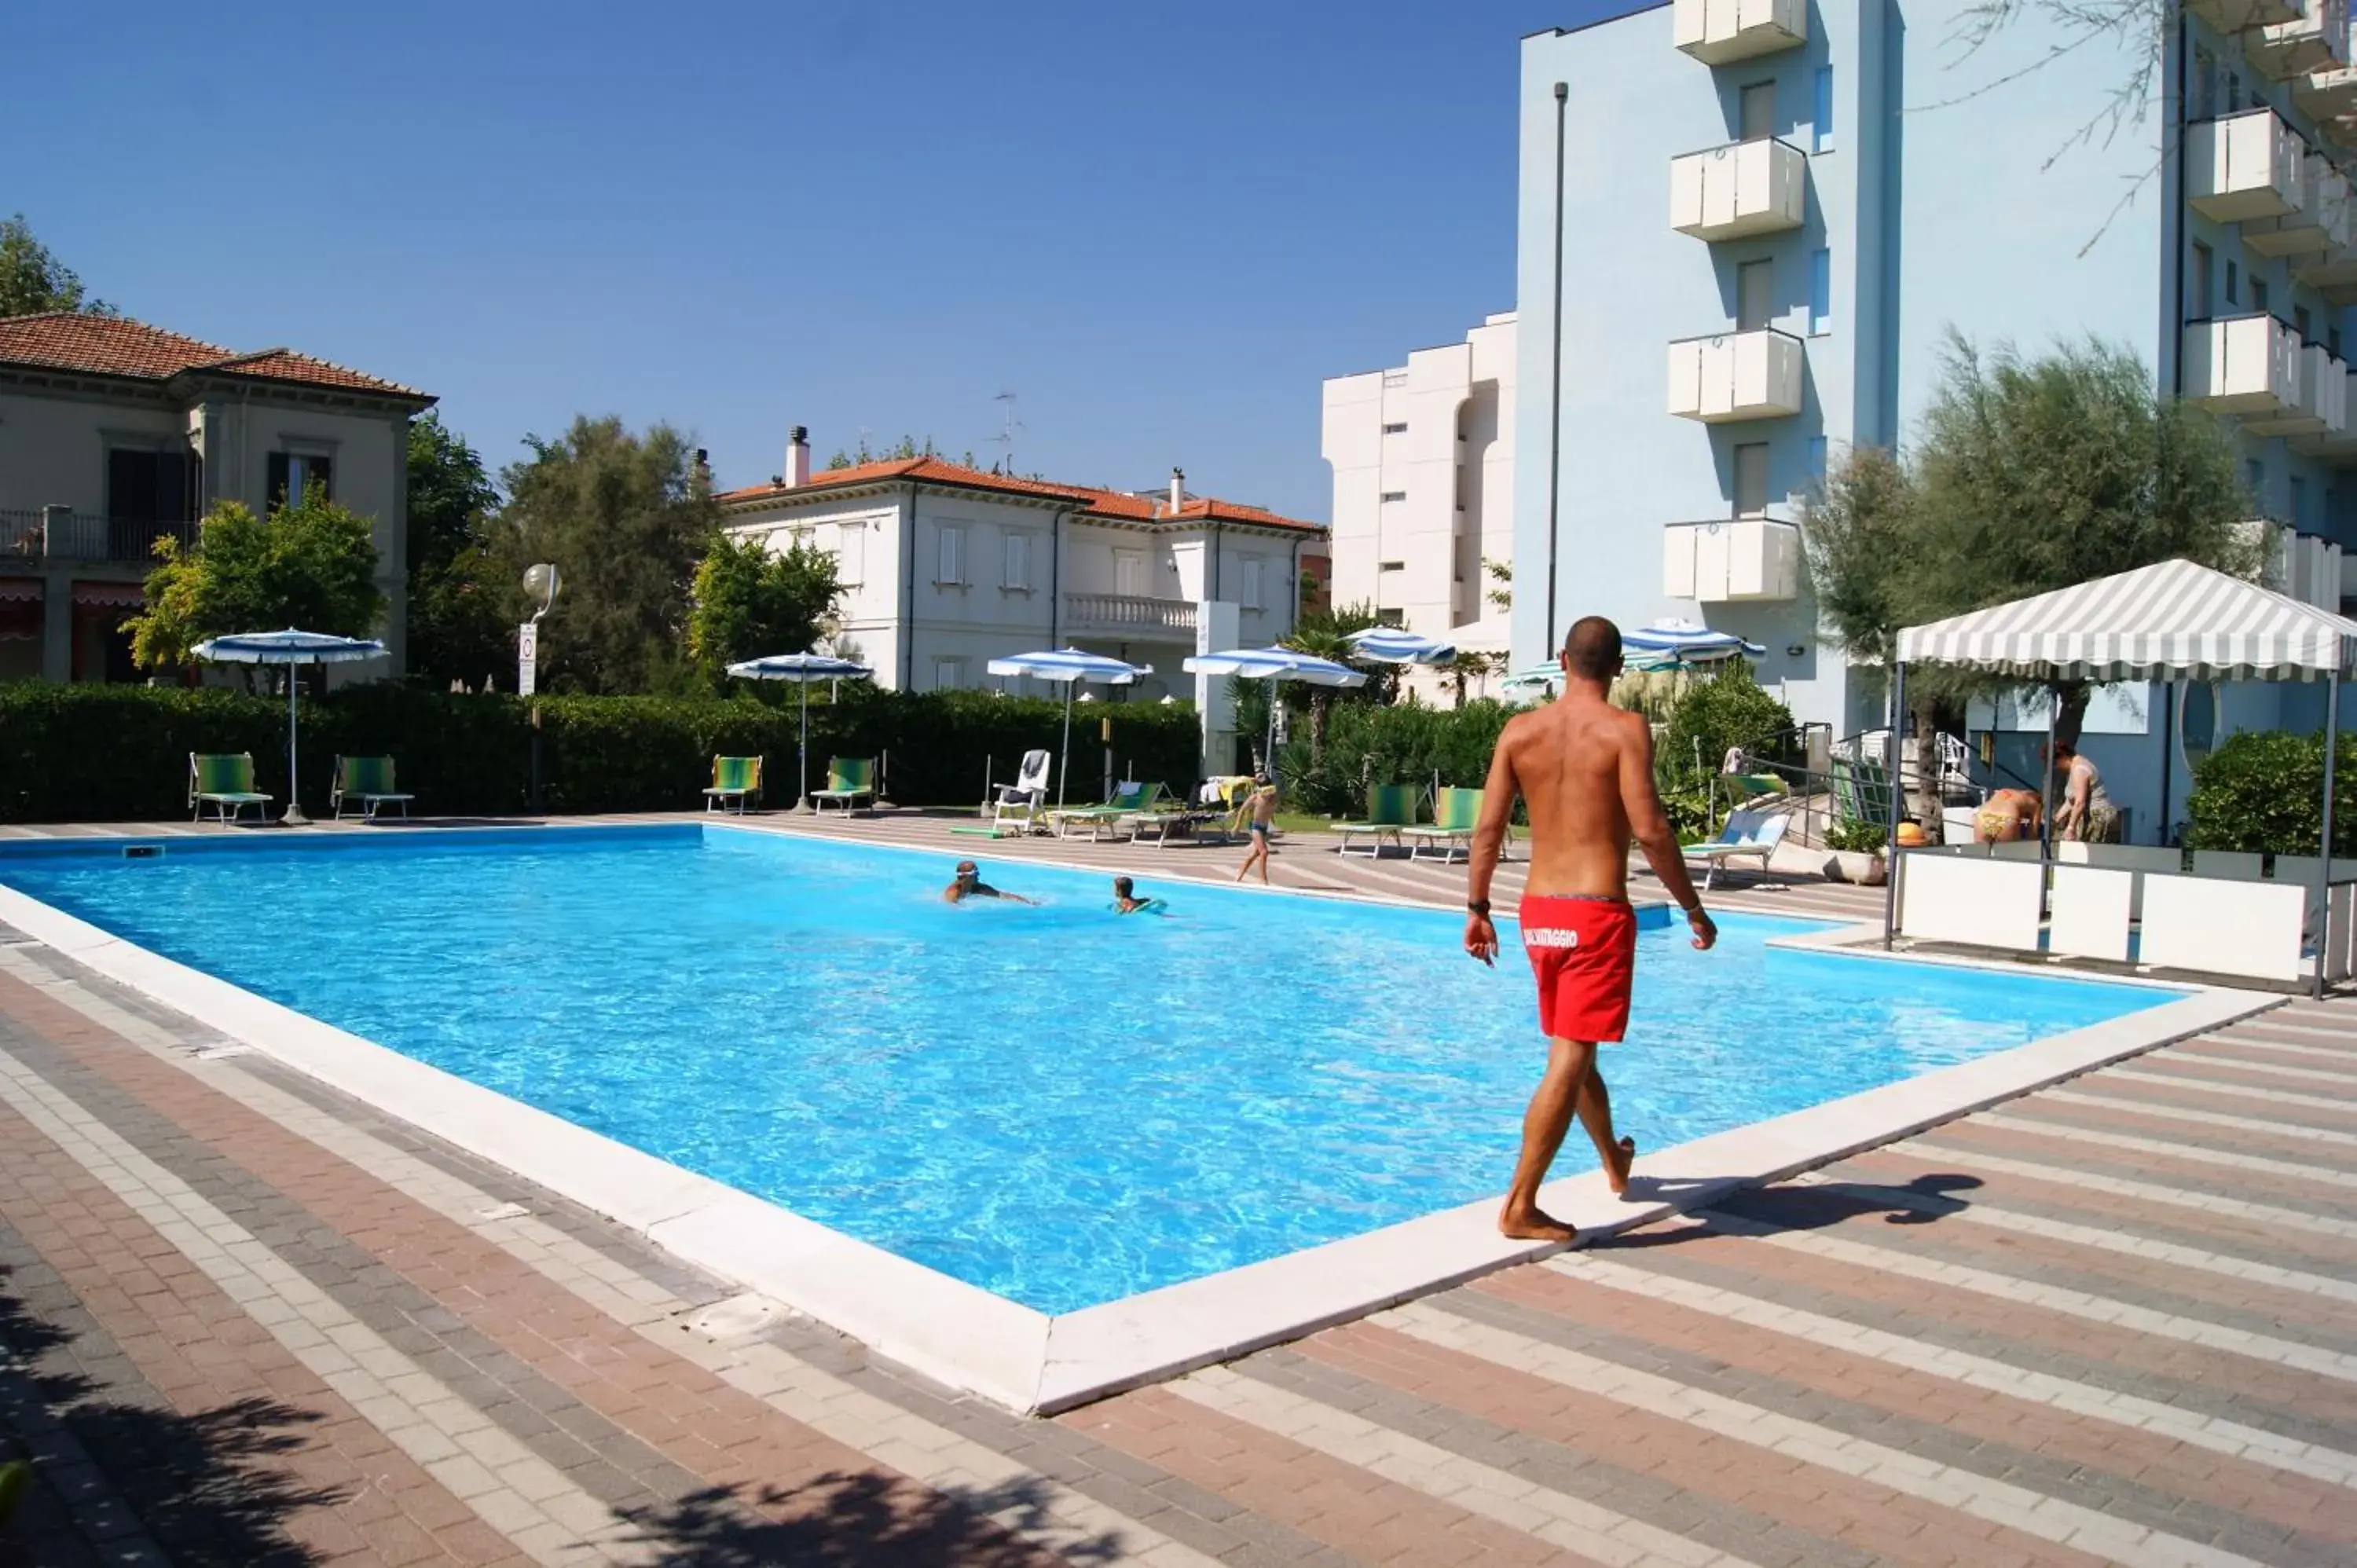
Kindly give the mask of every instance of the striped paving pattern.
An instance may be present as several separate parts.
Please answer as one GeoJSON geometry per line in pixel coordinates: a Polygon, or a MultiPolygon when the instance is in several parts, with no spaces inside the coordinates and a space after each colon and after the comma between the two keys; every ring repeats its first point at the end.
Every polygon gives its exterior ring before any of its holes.
{"type": "MultiPolygon", "coordinates": [[[[2357,1548],[2357,1004],[2300,1002],[1607,1244],[1507,1272],[1234,1362],[1039,1422],[965,1401],[869,1358],[859,1346],[682,1266],[618,1230],[0,930],[0,1443],[36,1459],[38,1481],[0,1562],[59,1568],[102,1563],[1592,1564],[2345,1564],[2357,1548]]],[[[958,841],[937,820],[881,818],[826,827],[1006,861],[1039,856],[1165,879],[1231,875],[1241,849],[958,841]]],[[[1454,905],[1462,868],[1337,856],[1305,836],[1278,850],[1280,885],[1454,905]]],[[[1731,890],[1714,903],[1855,919],[1878,912],[1876,890],[1799,886],[1731,890]]]]}

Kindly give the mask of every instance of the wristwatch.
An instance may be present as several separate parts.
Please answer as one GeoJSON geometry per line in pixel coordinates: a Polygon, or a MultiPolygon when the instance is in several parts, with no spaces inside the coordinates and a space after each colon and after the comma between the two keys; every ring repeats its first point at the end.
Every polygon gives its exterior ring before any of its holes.
{"type": "Polygon", "coordinates": [[[1483,899],[1481,900],[1469,900],[1466,908],[1473,914],[1485,916],[1491,913],[1491,901],[1483,899]]]}

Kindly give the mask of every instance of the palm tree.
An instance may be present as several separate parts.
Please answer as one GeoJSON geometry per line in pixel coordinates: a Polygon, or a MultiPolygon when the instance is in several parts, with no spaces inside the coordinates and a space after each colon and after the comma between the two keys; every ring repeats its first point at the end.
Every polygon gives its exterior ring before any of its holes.
{"type": "MultiPolygon", "coordinates": [[[[1338,662],[1351,662],[1356,651],[1347,639],[1351,633],[1382,624],[1372,607],[1361,603],[1299,618],[1291,634],[1282,639],[1281,646],[1338,662]]],[[[1313,763],[1322,763],[1328,724],[1336,688],[1314,686],[1309,689],[1310,733],[1313,763]]]]}
{"type": "Polygon", "coordinates": [[[1467,701],[1469,682],[1484,679],[1501,671],[1506,661],[1501,657],[1477,651],[1460,650],[1451,663],[1449,677],[1453,689],[1455,706],[1461,709],[1467,701]]]}

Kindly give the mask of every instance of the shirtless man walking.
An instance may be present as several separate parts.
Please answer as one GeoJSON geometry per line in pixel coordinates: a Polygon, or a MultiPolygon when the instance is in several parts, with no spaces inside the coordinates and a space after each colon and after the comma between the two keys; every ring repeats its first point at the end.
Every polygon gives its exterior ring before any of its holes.
{"type": "Polygon", "coordinates": [[[1695,949],[1711,948],[1717,933],[1694,888],[1655,788],[1650,728],[1642,715],[1612,706],[1606,693],[1621,667],[1621,637],[1610,620],[1589,616],[1572,626],[1559,658],[1566,682],[1560,699],[1509,721],[1493,755],[1469,863],[1465,950],[1488,965],[1500,950],[1488,896],[1516,795],[1527,802],[1532,846],[1529,875],[1519,911],[1523,940],[1537,978],[1539,1023],[1550,1040],[1549,1064],[1525,1113],[1520,1159],[1499,1221],[1502,1234],[1519,1240],[1570,1242],[1576,1231],[1538,1208],[1537,1194],[1576,1112],[1594,1143],[1613,1192],[1624,1192],[1635,1152],[1633,1141],[1615,1135],[1607,1088],[1594,1063],[1598,1044],[1622,1039],[1630,1009],[1637,923],[1626,894],[1631,838],[1641,844],[1654,873],[1684,912],[1695,949]]]}

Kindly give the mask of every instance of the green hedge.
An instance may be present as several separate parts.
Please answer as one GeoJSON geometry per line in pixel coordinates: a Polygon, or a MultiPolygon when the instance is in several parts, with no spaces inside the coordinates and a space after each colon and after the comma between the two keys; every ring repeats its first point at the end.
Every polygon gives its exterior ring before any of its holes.
{"type": "MultiPolygon", "coordinates": [[[[2314,855],[2320,846],[2324,747],[2321,735],[2246,731],[2229,737],[2199,763],[2189,803],[2188,843],[2204,849],[2314,855]]],[[[2335,856],[2357,854],[2357,751],[2343,735],[2335,761],[2335,856]]]]}
{"type": "MultiPolygon", "coordinates": [[[[185,812],[188,752],[251,751],[262,789],[285,799],[285,713],[284,702],[231,691],[20,682],[0,685],[0,822],[154,820],[185,812]]],[[[697,807],[715,752],[768,756],[772,805],[791,801],[798,708],[790,687],[721,701],[575,696],[540,698],[545,808],[562,813],[697,807]]],[[[326,811],[330,758],[338,753],[393,755],[422,813],[501,816],[523,811],[529,797],[531,701],[511,696],[454,695],[378,682],[301,703],[302,804],[315,814],[326,811]]],[[[975,693],[909,693],[847,686],[837,703],[813,689],[809,728],[814,787],[830,755],[889,756],[888,793],[900,805],[973,805],[983,798],[986,757],[996,780],[1010,779],[1024,750],[1059,746],[1061,703],[975,693]]],[[[1073,796],[1093,800],[1103,762],[1098,722],[1110,718],[1116,770],[1184,788],[1198,775],[1198,722],[1189,705],[1090,703],[1075,710],[1072,734],[1073,796]]]]}
{"type": "Polygon", "coordinates": [[[1296,714],[1280,758],[1287,810],[1354,817],[1364,811],[1368,785],[1395,782],[1431,785],[1437,773],[1442,786],[1480,787],[1502,726],[1515,710],[1495,701],[1478,700],[1454,710],[1410,704],[1384,707],[1339,702],[1330,712],[1323,762],[1313,762],[1308,717],[1296,714]]]}

